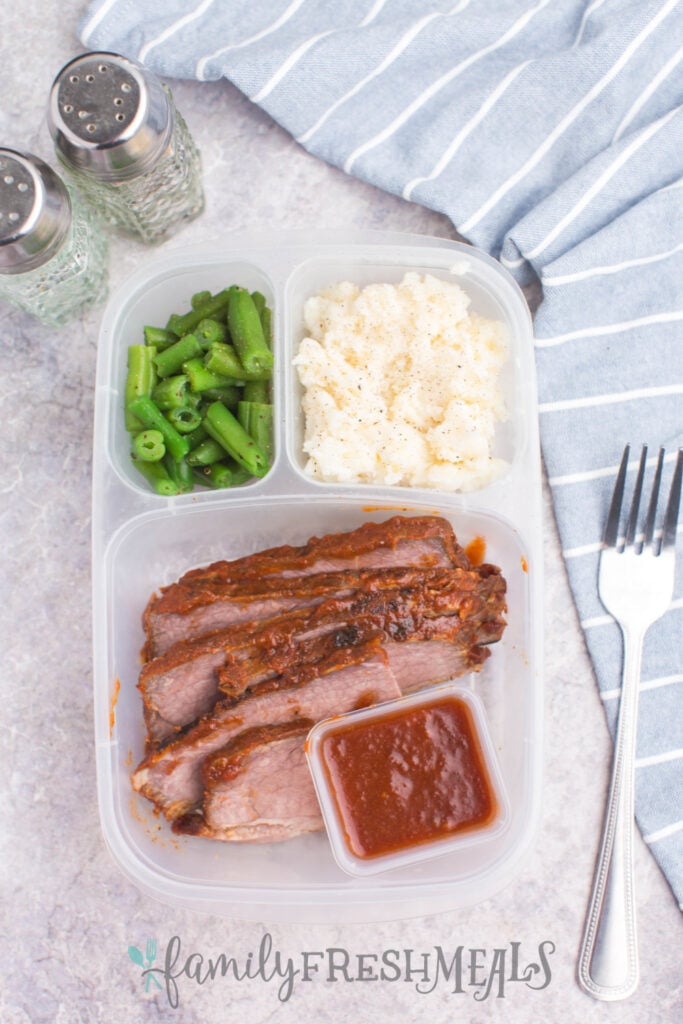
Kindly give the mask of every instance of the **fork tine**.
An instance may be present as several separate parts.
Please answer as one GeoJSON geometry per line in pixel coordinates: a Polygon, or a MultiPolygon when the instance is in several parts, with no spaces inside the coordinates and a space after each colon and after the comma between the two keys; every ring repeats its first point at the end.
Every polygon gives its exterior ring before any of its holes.
{"type": "Polygon", "coordinates": [[[625,541],[626,546],[634,543],[636,534],[638,516],[640,503],[648,449],[646,444],[642,446],[641,456],[632,501],[631,509],[629,517],[625,541]]]}
{"type": "Polygon", "coordinates": [[[679,449],[666,512],[662,540],[662,549],[669,546],[675,546],[677,526],[681,494],[683,471],[683,449],[679,449]]]}
{"type": "Polygon", "coordinates": [[[645,533],[643,545],[653,544],[654,540],[656,511],[663,468],[665,449],[660,446],[658,459],[647,516],[645,533]]]}
{"type": "Polygon", "coordinates": [[[624,451],[615,484],[605,528],[603,544],[609,547],[615,547],[617,542],[619,521],[624,491],[626,474],[631,446],[627,444],[624,451]]]}

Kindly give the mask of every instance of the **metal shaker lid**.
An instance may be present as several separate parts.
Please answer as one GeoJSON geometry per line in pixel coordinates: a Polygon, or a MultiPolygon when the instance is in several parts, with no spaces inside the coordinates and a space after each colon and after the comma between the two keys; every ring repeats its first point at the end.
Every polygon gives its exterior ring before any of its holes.
{"type": "Polygon", "coordinates": [[[39,158],[0,147],[0,274],[7,275],[23,273],[43,265],[58,251],[67,235],[71,221],[71,203],[68,191],[56,173],[39,158]]]}
{"type": "Polygon", "coordinates": [[[48,123],[58,153],[65,163],[99,180],[110,182],[124,181],[148,172],[169,144],[173,128],[173,115],[169,97],[158,78],[137,62],[110,52],[90,52],[75,58],[62,68],[52,85],[48,113],[48,123]]]}

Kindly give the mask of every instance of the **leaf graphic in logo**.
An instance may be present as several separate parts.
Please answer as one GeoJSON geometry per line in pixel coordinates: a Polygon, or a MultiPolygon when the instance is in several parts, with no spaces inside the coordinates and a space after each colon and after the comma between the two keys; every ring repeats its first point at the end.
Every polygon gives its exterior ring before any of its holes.
{"type": "Polygon", "coordinates": [[[136,964],[142,968],[144,968],[144,960],[143,953],[135,946],[128,946],[128,954],[131,960],[136,964]]]}

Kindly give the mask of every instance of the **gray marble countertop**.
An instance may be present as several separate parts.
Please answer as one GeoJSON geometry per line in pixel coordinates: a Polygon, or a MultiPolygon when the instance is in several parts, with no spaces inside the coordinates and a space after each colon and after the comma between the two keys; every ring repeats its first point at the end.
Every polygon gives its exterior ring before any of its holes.
{"type": "MultiPolygon", "coordinates": [[[[98,820],[93,743],[90,571],[90,454],[98,309],[62,332],[51,331],[1,304],[3,631],[3,827],[0,1019],[4,1024],[177,1021],[216,1024],[280,1021],[382,1021],[481,1022],[495,1018],[510,1023],[603,1021],[668,1024],[683,1018],[680,911],[640,837],[635,846],[642,979],[637,993],[624,1004],[596,1004],[574,982],[576,957],[591,880],[611,752],[605,720],[566,579],[547,488],[544,492],[546,698],[543,813],[535,845],[514,882],[493,898],[469,910],[400,922],[366,925],[245,923],[173,909],[142,895],[123,877],[104,847],[98,820]],[[289,999],[277,980],[217,978],[202,985],[186,975],[178,981],[178,1009],[152,984],[149,992],[126,950],[155,936],[160,958],[174,935],[182,942],[182,962],[190,954],[234,956],[241,965],[268,935],[275,951],[299,964],[301,952],[344,947],[352,957],[389,950],[454,951],[459,945],[485,965],[474,980],[487,978],[498,949],[518,949],[522,967],[552,943],[550,983],[538,990],[520,981],[495,981],[487,999],[464,982],[461,994],[443,979],[429,992],[419,992],[418,980],[329,981],[324,968],[310,982],[296,981],[289,999]]],[[[375,228],[456,237],[447,219],[366,186],[311,157],[229,84],[175,83],[174,94],[203,153],[207,199],[206,214],[165,246],[171,248],[253,228],[375,228]]],[[[52,158],[43,105],[54,73],[81,48],[74,31],[84,5],[76,0],[47,0],[38,7],[4,2],[0,82],[1,143],[52,158]]],[[[117,239],[112,244],[111,287],[149,257],[143,246],[117,239]]]]}

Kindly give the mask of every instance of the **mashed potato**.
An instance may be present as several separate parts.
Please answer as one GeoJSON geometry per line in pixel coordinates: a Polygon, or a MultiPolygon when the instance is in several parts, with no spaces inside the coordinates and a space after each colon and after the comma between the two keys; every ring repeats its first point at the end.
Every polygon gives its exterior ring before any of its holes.
{"type": "Polygon", "coordinates": [[[362,289],[347,281],[329,288],[305,302],[304,315],[307,332],[294,361],[304,392],[306,473],[319,480],[349,483],[358,482],[464,491],[484,487],[499,475],[507,464],[491,455],[496,424],[506,416],[498,377],[508,352],[504,325],[469,312],[469,296],[455,283],[407,272],[399,285],[374,284],[362,289]]]}

